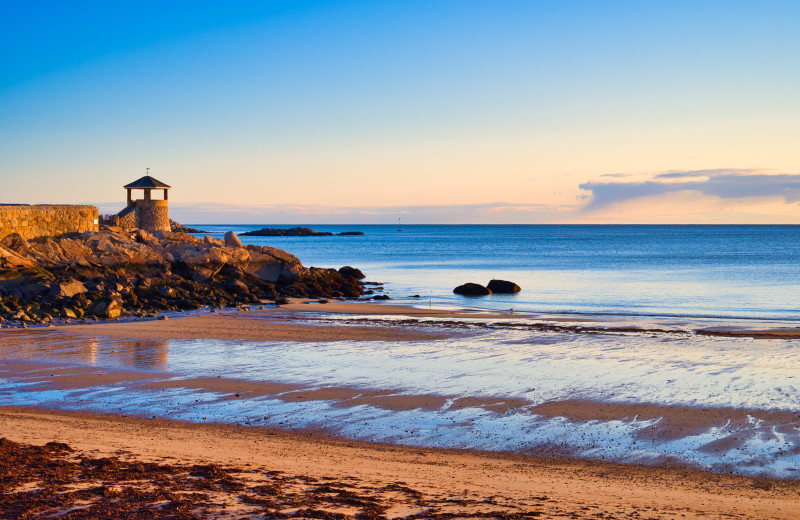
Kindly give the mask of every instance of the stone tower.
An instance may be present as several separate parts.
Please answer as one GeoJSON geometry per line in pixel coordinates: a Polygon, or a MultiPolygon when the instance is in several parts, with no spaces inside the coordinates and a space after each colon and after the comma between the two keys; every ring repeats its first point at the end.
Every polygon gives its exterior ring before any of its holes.
{"type": "Polygon", "coordinates": [[[171,231],[168,209],[168,191],[170,186],[150,176],[148,167],[146,176],[124,186],[127,191],[127,207],[118,214],[119,226],[126,229],[137,228],[151,232],[164,231],[171,231]],[[163,190],[163,200],[153,199],[151,195],[153,190],[163,190]],[[143,199],[133,199],[132,190],[143,190],[143,199]]]}

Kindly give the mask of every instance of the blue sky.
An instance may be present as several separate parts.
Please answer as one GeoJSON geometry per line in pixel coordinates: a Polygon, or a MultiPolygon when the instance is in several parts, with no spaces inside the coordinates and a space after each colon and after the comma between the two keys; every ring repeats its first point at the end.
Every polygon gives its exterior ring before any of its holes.
{"type": "Polygon", "coordinates": [[[796,142],[800,136],[798,2],[411,2],[0,2],[0,202],[90,202],[110,212],[125,199],[121,186],[141,176],[148,166],[154,176],[172,185],[173,214],[195,215],[201,206],[213,220],[314,222],[394,220],[395,213],[409,220],[450,222],[695,221],[800,221],[796,200],[782,196],[777,181],[800,173],[796,142]],[[736,175],[763,175],[772,188],[730,198],[728,189],[696,189],[696,183],[666,186],[665,172],[722,169],[738,172],[713,181],[739,183],[736,175]],[[657,183],[662,187],[643,191],[626,183],[657,183]]]}

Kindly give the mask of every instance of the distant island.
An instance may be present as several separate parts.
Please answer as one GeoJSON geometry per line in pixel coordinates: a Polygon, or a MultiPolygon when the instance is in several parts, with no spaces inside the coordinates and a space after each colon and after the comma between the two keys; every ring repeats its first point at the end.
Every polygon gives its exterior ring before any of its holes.
{"type": "Polygon", "coordinates": [[[352,231],[337,233],[335,234],[331,232],[319,232],[306,227],[295,227],[291,228],[263,228],[259,230],[241,233],[242,236],[268,236],[272,237],[287,236],[351,236],[364,235],[364,233],[359,231],[352,231]]]}

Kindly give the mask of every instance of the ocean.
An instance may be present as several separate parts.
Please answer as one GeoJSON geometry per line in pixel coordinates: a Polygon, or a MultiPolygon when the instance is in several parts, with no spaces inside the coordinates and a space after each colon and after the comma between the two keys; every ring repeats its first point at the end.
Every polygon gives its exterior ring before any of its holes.
{"type": "Polygon", "coordinates": [[[300,237],[242,237],[242,233],[271,225],[192,225],[218,238],[229,230],[238,233],[244,244],[270,245],[294,253],[306,266],[335,267],[350,265],[362,269],[368,280],[385,283],[385,292],[400,303],[424,303],[494,309],[513,309],[527,312],[637,316],[800,321],[800,226],[782,225],[404,225],[398,229],[398,225],[307,225],[320,232],[363,231],[364,236],[300,237]],[[466,282],[486,284],[493,278],[511,280],[523,288],[519,294],[469,298],[453,294],[451,289],[466,282]]]}

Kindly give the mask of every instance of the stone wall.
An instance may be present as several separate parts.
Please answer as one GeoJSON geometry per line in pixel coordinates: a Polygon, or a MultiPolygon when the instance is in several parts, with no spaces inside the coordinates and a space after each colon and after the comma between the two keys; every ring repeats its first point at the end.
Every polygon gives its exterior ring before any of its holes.
{"type": "Polygon", "coordinates": [[[136,200],[136,218],[139,228],[152,232],[161,231],[170,231],[171,229],[168,212],[168,200],[136,200]]]}
{"type": "Polygon", "coordinates": [[[117,225],[123,229],[134,229],[138,227],[136,214],[135,207],[129,206],[120,212],[117,216],[117,222],[113,225],[117,225]]]}
{"type": "Polygon", "coordinates": [[[57,236],[74,232],[98,231],[98,210],[95,206],[85,205],[0,205],[0,240],[11,233],[19,233],[25,240],[44,236],[57,236]]]}

